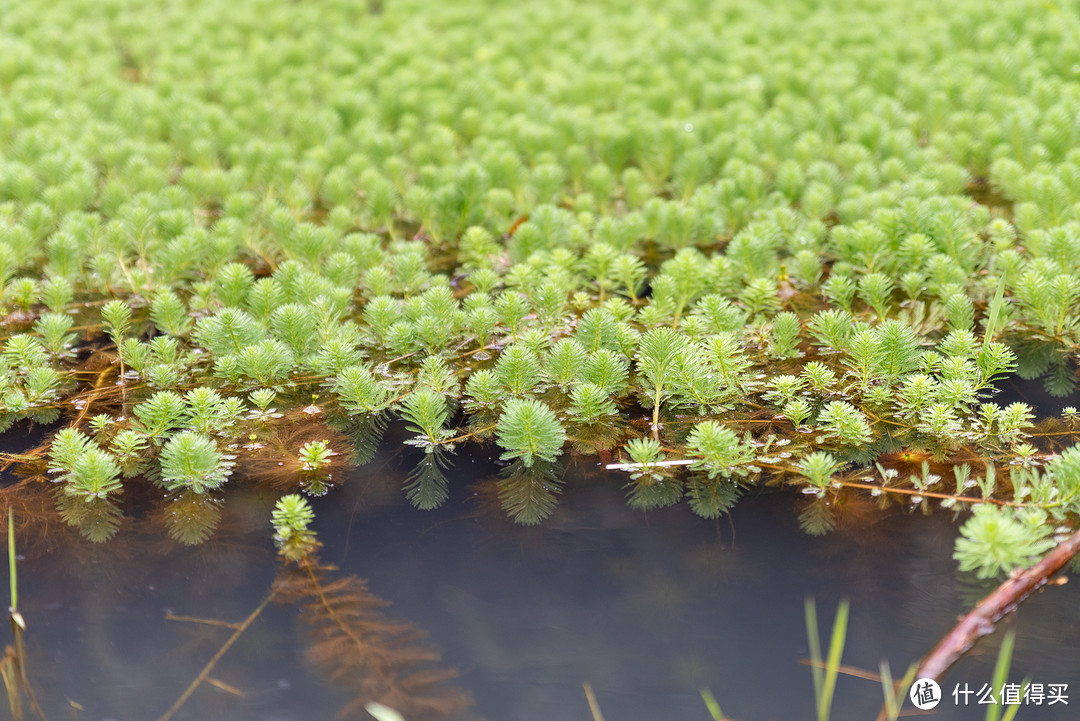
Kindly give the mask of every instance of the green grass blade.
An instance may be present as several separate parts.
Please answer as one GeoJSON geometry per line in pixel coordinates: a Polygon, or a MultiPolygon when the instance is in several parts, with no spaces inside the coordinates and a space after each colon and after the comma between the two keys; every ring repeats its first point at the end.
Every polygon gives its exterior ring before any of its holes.
{"type": "Polygon", "coordinates": [[[843,600],[838,606],[831,634],[828,659],[826,666],[822,693],[818,700],[818,721],[827,721],[830,714],[831,706],[843,650],[846,640],[849,611],[849,601],[843,600]]]}
{"type": "Polygon", "coordinates": [[[9,580],[10,586],[10,609],[13,614],[18,609],[17,585],[16,552],[12,510],[9,506],[8,531],[9,580]]]}
{"type": "Polygon", "coordinates": [[[908,691],[917,671],[917,664],[911,664],[899,682],[894,685],[890,666],[886,660],[882,660],[879,665],[886,712],[887,721],[895,721],[899,716],[903,701],[907,696],[908,691]]]}
{"type": "MultiPolygon", "coordinates": [[[[1013,721],[1020,708],[1020,704],[1012,704],[1007,707],[1001,721],[1013,721]]],[[[1030,676],[1021,683],[1020,699],[1024,698],[1030,685],[1031,680],[1030,676]]]]}
{"type": "Polygon", "coordinates": [[[815,698],[820,698],[823,686],[823,679],[822,658],[818,623],[817,621],[815,600],[809,596],[804,603],[805,617],[810,655],[812,676],[815,694],[815,698]]]}
{"type": "MultiPolygon", "coordinates": [[[[1015,638],[1015,630],[1011,629],[1005,635],[999,651],[992,678],[991,687],[995,690],[1000,690],[1007,680],[1015,638]]],[[[986,721],[1000,721],[1003,706],[997,703],[988,705],[985,717],[986,721]]]]}
{"type": "Polygon", "coordinates": [[[887,719],[890,721],[895,721],[898,715],[897,700],[893,683],[890,666],[887,660],[880,660],[879,667],[887,719]]]}
{"type": "Polygon", "coordinates": [[[701,688],[699,692],[708,710],[713,721],[724,721],[725,717],[715,697],[709,689],[701,688]]]}

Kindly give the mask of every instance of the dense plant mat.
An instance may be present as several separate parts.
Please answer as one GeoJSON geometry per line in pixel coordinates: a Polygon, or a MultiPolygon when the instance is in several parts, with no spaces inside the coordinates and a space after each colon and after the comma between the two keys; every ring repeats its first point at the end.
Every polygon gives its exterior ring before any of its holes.
{"type": "Polygon", "coordinates": [[[594,454],[628,471],[628,502],[645,510],[685,500],[704,517],[723,513],[746,485],[769,481],[799,484],[816,499],[802,515],[808,531],[827,531],[846,492],[975,509],[956,552],[963,567],[988,575],[1034,561],[1080,511],[1080,451],[1070,447],[1080,418],[1074,409],[1037,428],[1029,405],[994,403],[994,381],[1014,372],[1064,396],[1076,389],[1080,313],[1080,28],[1075,3],[1009,2],[598,2],[139,2],[19,2],[0,15],[0,276],[3,292],[0,425],[25,419],[62,425],[49,446],[19,460],[52,485],[64,516],[101,541],[117,530],[124,486],[141,476],[173,495],[173,536],[192,543],[209,534],[228,483],[246,470],[288,487],[323,493],[346,464],[369,460],[389,420],[404,419],[423,457],[404,490],[418,507],[435,508],[448,496],[444,470],[463,441],[487,443],[507,461],[500,498],[521,522],[538,522],[555,506],[565,454],[594,454]]]}

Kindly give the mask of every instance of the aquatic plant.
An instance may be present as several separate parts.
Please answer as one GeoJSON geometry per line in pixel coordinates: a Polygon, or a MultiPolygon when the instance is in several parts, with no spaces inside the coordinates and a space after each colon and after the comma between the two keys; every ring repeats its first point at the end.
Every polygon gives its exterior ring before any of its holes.
{"type": "Polygon", "coordinates": [[[112,500],[141,476],[168,489],[189,513],[184,538],[200,538],[233,469],[290,491],[324,492],[331,465],[373,458],[388,424],[400,418],[418,457],[403,490],[419,508],[437,508],[449,495],[451,451],[466,442],[490,445],[505,462],[502,503],[516,519],[535,523],[552,510],[561,486],[554,466],[567,454],[590,454],[628,474],[627,501],[645,510],[684,501],[706,518],[724,512],[748,485],[791,484],[815,497],[806,528],[835,527],[846,493],[977,511],[957,548],[964,567],[989,575],[1036,559],[1055,524],[1072,525],[1079,517],[1066,452],[1080,428],[1075,414],[1037,424],[1031,406],[995,402],[998,381],[1015,373],[1063,396],[1075,393],[1080,342],[1080,236],[1075,57],[1063,50],[1078,28],[1067,13],[1016,0],[985,7],[966,0],[948,5],[796,2],[779,17],[764,3],[703,9],[689,0],[626,9],[613,2],[430,6],[402,0],[373,15],[344,4],[321,9],[238,1],[223,24],[217,2],[189,9],[167,33],[147,8],[17,8],[0,18],[0,34],[17,39],[0,58],[6,112],[0,122],[0,429],[22,420],[64,424],[44,453],[68,520],[92,507],[111,508],[95,537],[115,532],[119,517],[112,500]]]}
{"type": "Polygon", "coordinates": [[[421,642],[422,633],[409,623],[391,620],[378,609],[389,604],[373,595],[363,580],[355,576],[339,577],[336,567],[320,563],[316,553],[320,545],[310,527],[315,515],[305,498],[290,493],[277,500],[272,517],[276,545],[286,564],[276,577],[269,599],[296,606],[311,638],[306,657],[335,685],[343,688],[350,696],[339,715],[344,718],[354,716],[370,704],[384,704],[418,719],[448,717],[464,711],[471,703],[470,695],[446,684],[458,675],[455,669],[435,667],[441,656],[437,649],[421,642]]]}
{"type": "Polygon", "coordinates": [[[275,532],[274,539],[280,554],[290,560],[296,561],[306,557],[318,547],[314,532],[308,528],[314,517],[314,513],[305,499],[297,494],[288,494],[277,500],[272,516],[272,524],[275,532]]]}
{"type": "Polygon", "coordinates": [[[217,488],[226,481],[230,471],[230,465],[209,437],[193,431],[186,431],[171,438],[165,445],[161,453],[161,481],[170,490],[188,489],[200,494],[217,488]]]}
{"type": "Polygon", "coordinates": [[[813,598],[807,598],[804,603],[807,633],[816,703],[816,712],[818,721],[829,721],[833,698],[848,627],[849,603],[845,600],[839,603],[833,625],[827,655],[823,656],[815,602],[813,598]]]}
{"type": "Polygon", "coordinates": [[[45,718],[29,680],[28,661],[25,638],[27,623],[19,609],[18,596],[18,580],[14,517],[13,512],[9,506],[7,521],[7,552],[9,568],[9,615],[13,636],[13,644],[6,647],[4,656],[0,660],[0,677],[3,681],[12,720],[21,721],[23,717],[23,698],[26,697],[26,706],[41,719],[45,718]]]}
{"type": "Polygon", "coordinates": [[[561,450],[566,438],[565,432],[550,408],[535,399],[514,399],[507,403],[499,419],[497,430],[499,445],[508,450],[500,457],[505,460],[520,459],[523,466],[530,467],[538,460],[551,462],[556,458],[561,450]]]}

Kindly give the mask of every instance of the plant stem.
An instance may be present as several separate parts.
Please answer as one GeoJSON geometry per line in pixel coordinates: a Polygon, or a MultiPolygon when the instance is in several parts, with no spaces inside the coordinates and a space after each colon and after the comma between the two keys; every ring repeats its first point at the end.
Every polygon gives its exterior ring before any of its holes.
{"type": "Polygon", "coordinates": [[[604,718],[599,707],[595,694],[590,684],[586,682],[582,684],[590,710],[592,716],[594,721],[604,721],[604,718]]]}
{"type": "Polygon", "coordinates": [[[182,694],[174,703],[157,721],[168,721],[183,705],[201,683],[205,681],[218,662],[244,632],[256,619],[275,596],[277,590],[272,590],[252,613],[241,623],[214,656],[210,660],[182,694]]]}
{"type": "Polygon", "coordinates": [[[995,623],[1011,611],[1034,591],[1046,584],[1050,576],[1056,573],[1075,555],[1080,551],[1080,530],[1065,539],[1038,563],[1008,579],[976,605],[931,651],[922,661],[916,673],[916,678],[927,678],[940,679],[946,672],[979,638],[992,632],[995,623]]]}

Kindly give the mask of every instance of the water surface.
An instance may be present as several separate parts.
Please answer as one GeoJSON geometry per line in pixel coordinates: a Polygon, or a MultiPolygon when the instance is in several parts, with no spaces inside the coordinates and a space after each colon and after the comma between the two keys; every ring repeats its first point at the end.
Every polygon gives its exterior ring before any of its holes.
{"type": "MultiPolygon", "coordinates": [[[[591,683],[607,721],[708,720],[698,688],[710,688],[727,714],[738,721],[813,719],[813,697],[803,616],[804,598],[814,596],[825,627],[842,597],[852,602],[845,663],[874,672],[885,657],[898,676],[993,586],[957,575],[951,553],[957,526],[948,514],[885,513],[855,506],[845,514],[837,531],[819,538],[800,531],[795,509],[803,500],[785,492],[761,491],[741,500],[728,519],[703,521],[682,505],[645,514],[626,508],[619,476],[569,470],[560,506],[549,521],[538,527],[518,527],[491,510],[484,484],[495,466],[465,458],[452,472],[450,502],[434,513],[413,510],[399,489],[405,470],[396,459],[369,465],[315,504],[323,560],[367,580],[372,593],[393,603],[384,613],[421,626],[461,675],[457,683],[475,696],[474,714],[493,721],[590,720],[582,684],[591,683]]],[[[268,524],[272,495],[237,483],[230,491],[222,529],[212,542],[193,548],[176,545],[150,523],[130,522],[112,543],[93,545],[70,533],[52,547],[27,539],[20,570],[20,607],[28,622],[32,680],[51,719],[69,717],[68,698],[82,706],[78,719],[157,719],[230,635],[229,628],[166,619],[169,613],[239,622],[265,598],[278,571],[268,524]]],[[[174,718],[277,721],[333,718],[345,698],[302,661],[306,639],[294,607],[271,606],[246,631],[210,675],[244,696],[203,685],[174,718]]],[[[1076,719],[1080,692],[1080,586],[1070,584],[1039,593],[1005,624],[1019,633],[1011,680],[1071,684],[1071,705],[1022,709],[1019,720],[1076,719]]],[[[880,706],[880,687],[870,680],[840,679],[833,719],[872,719],[880,706]]],[[[999,633],[967,656],[943,683],[947,694],[957,682],[976,688],[990,681],[999,633]]],[[[985,707],[955,708],[949,698],[934,717],[944,719],[982,719],[985,707]]]]}

